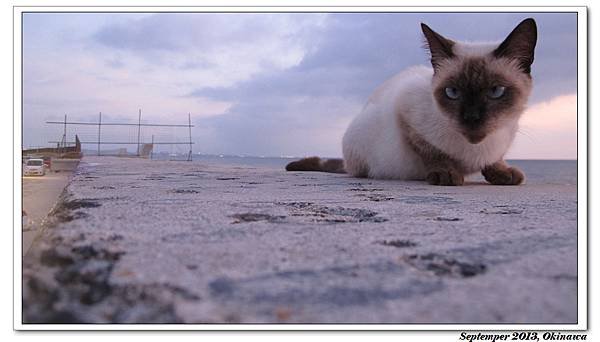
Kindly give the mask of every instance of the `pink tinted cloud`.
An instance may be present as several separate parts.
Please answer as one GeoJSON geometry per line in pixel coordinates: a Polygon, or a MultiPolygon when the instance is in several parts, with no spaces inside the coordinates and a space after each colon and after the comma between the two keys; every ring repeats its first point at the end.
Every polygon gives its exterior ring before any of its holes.
{"type": "Polygon", "coordinates": [[[577,97],[574,93],[555,97],[547,101],[541,102],[532,106],[526,110],[521,119],[519,132],[507,156],[508,159],[577,159],[577,97]]]}

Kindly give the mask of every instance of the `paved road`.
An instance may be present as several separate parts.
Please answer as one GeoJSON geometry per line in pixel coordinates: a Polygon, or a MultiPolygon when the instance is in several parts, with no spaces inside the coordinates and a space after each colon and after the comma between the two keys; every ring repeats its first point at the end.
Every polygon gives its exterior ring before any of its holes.
{"type": "Polygon", "coordinates": [[[22,201],[23,209],[27,215],[26,221],[23,225],[22,244],[22,250],[24,256],[27,253],[43,221],[56,203],[67,184],[71,172],[61,172],[57,173],[51,172],[47,172],[45,176],[22,176],[22,201]]]}
{"type": "Polygon", "coordinates": [[[345,175],[316,173],[289,173],[274,169],[86,156],[69,187],[61,206],[53,213],[54,228],[47,230],[26,259],[24,274],[24,315],[26,322],[36,322],[281,323],[577,323],[577,201],[575,184],[536,183],[518,187],[500,187],[474,182],[462,187],[433,187],[420,182],[381,181],[351,178],[345,175]]]}

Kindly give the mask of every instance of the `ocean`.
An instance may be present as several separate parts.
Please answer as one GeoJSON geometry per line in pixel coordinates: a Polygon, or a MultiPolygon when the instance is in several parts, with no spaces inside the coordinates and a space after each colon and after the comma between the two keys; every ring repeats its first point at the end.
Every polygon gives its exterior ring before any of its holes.
{"type": "MultiPolygon", "coordinates": [[[[507,162],[511,165],[517,166],[525,173],[528,184],[552,184],[577,185],[577,169],[578,165],[577,160],[508,160],[507,162]]],[[[285,157],[266,157],[244,156],[220,155],[207,155],[195,154],[192,161],[220,165],[264,167],[284,170],[286,164],[299,158],[285,157]]],[[[165,160],[185,160],[186,155],[180,155],[172,156],[168,154],[155,154],[152,159],[165,160]]],[[[474,181],[484,180],[482,175],[472,175],[467,178],[474,181]]]]}

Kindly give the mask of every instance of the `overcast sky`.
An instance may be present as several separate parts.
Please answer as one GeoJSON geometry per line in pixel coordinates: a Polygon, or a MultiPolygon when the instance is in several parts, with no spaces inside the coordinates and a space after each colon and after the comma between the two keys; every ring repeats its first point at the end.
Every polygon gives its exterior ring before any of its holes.
{"type": "MultiPolygon", "coordinates": [[[[471,41],[501,41],[523,18],[532,17],[537,20],[539,37],[533,69],[534,87],[529,110],[523,115],[521,132],[508,156],[514,158],[576,159],[576,40],[576,13],[332,13],[213,14],[201,13],[155,14],[27,13],[23,17],[23,121],[25,146],[47,146],[47,141],[60,139],[62,128],[44,124],[48,120],[62,120],[67,113],[70,120],[97,121],[101,111],[103,122],[137,122],[138,107],[143,111],[143,122],[186,123],[188,112],[192,115],[194,151],[202,153],[278,156],[285,155],[302,156],[306,155],[341,156],[341,137],[350,120],[357,115],[373,88],[404,68],[428,62],[419,23],[424,22],[446,37],[471,41]]],[[[156,140],[187,140],[186,130],[144,130],[142,140],[147,141],[156,133],[156,140]]],[[[103,127],[105,139],[136,141],[135,132],[103,127]]],[[[76,128],[83,140],[96,140],[96,129],[76,128]]],[[[188,151],[183,146],[177,152],[188,151]]]]}

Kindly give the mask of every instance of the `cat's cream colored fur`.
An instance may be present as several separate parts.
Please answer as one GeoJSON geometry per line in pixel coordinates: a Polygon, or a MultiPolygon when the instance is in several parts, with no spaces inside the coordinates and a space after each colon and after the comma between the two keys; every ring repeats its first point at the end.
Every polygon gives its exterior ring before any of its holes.
{"type": "Polygon", "coordinates": [[[361,112],[351,123],[342,139],[344,159],[322,159],[315,156],[288,163],[286,171],[299,171],[347,172],[354,176],[386,179],[423,180],[436,185],[462,185],[466,175],[480,171],[488,182],[498,185],[517,185],[523,182],[524,174],[515,167],[510,167],[503,159],[518,130],[518,120],[523,112],[532,87],[531,70],[537,38],[537,29],[534,19],[524,19],[501,43],[461,43],[445,38],[422,23],[423,30],[431,56],[431,67],[419,66],[410,68],[394,76],[374,91],[361,112]]]}
{"type": "Polygon", "coordinates": [[[426,66],[416,66],[399,73],[375,90],[358,116],[352,121],[343,138],[343,150],[345,170],[354,176],[387,179],[420,180],[426,179],[432,168],[407,141],[407,133],[405,127],[410,127],[412,131],[441,152],[464,166],[460,176],[477,172],[497,162],[503,162],[503,158],[510,146],[518,129],[518,121],[523,111],[532,86],[531,78],[522,72],[518,64],[513,59],[492,57],[492,53],[501,43],[467,43],[453,42],[452,51],[454,58],[442,60],[434,75],[433,68],[426,66]],[[515,87],[519,88],[520,94],[510,113],[502,113],[494,123],[494,127],[480,143],[472,143],[467,140],[450,116],[443,113],[434,96],[433,91],[437,84],[458,71],[463,62],[473,58],[485,59],[487,67],[511,80],[515,87]]]}

